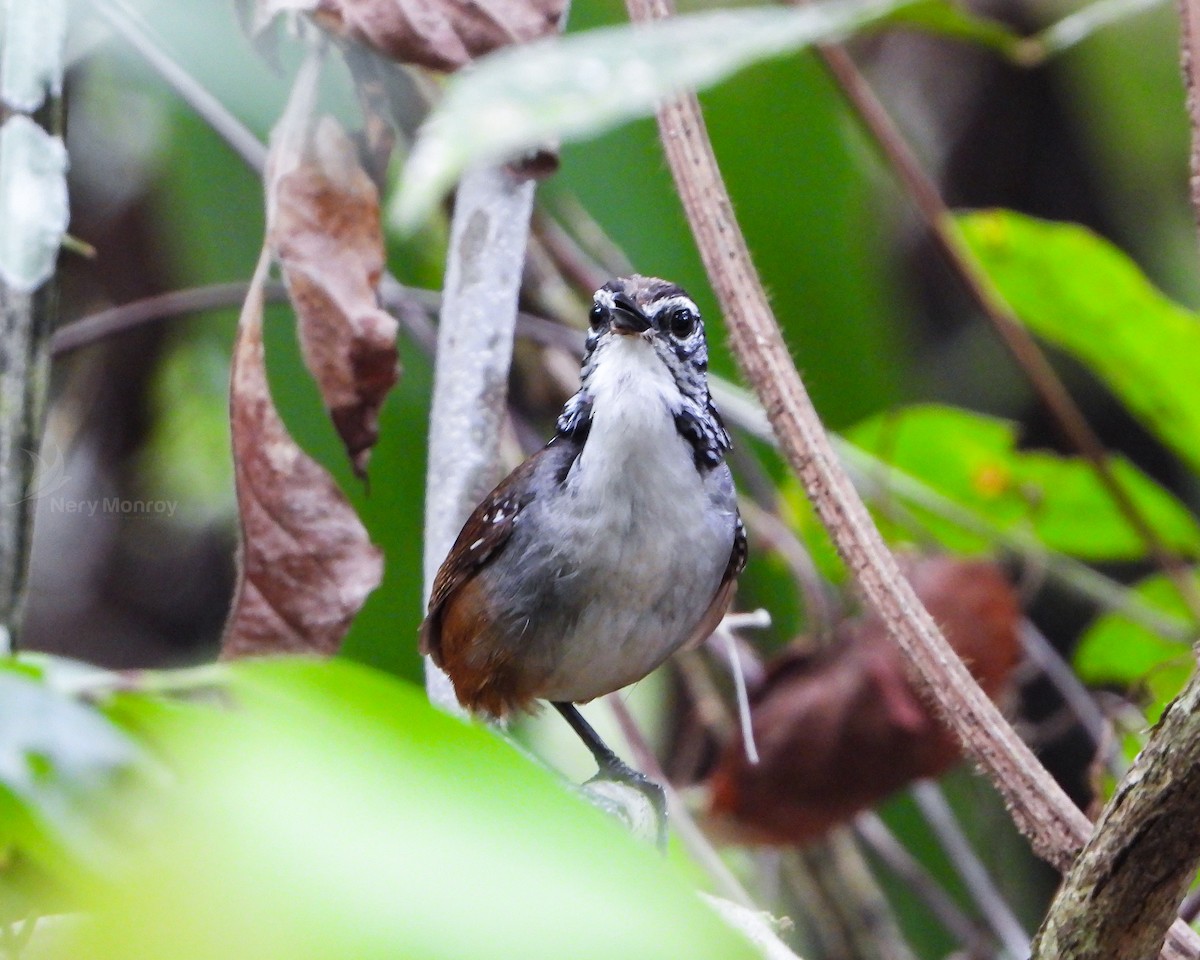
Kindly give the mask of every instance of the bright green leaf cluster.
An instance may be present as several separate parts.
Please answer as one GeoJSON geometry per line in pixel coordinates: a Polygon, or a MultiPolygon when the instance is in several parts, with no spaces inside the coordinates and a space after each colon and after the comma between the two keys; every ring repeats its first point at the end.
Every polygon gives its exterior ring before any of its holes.
{"type": "MultiPolygon", "coordinates": [[[[1074,666],[1081,678],[1092,684],[1118,684],[1129,687],[1141,684],[1149,695],[1148,718],[1155,722],[1169,701],[1176,695],[1195,667],[1194,655],[1189,645],[1168,640],[1121,614],[1111,613],[1099,617],[1083,635],[1075,653],[1074,666]]],[[[1155,575],[1144,580],[1135,588],[1138,595],[1146,602],[1167,614],[1187,618],[1188,612],[1175,586],[1164,575],[1155,575]]]]}
{"type": "MultiPolygon", "coordinates": [[[[1133,560],[1146,556],[1146,545],[1122,515],[1088,463],[1079,458],[1018,449],[1018,435],[1013,423],[949,407],[925,404],[878,416],[850,430],[846,438],[894,469],[917,478],[952,501],[967,508],[999,530],[1025,530],[1034,536],[1045,548],[1093,561],[1133,560]]],[[[1112,458],[1112,471],[1153,529],[1174,549],[1189,556],[1200,556],[1200,525],[1175,498],[1122,458],[1112,458]]],[[[949,548],[967,552],[987,549],[993,545],[934,514],[913,507],[926,528],[949,548]]]]}

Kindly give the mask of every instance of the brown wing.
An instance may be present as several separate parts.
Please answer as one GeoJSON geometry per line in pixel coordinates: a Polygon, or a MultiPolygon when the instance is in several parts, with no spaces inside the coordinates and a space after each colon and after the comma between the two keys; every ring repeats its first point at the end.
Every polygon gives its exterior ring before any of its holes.
{"type": "Polygon", "coordinates": [[[721,582],[712,601],[682,649],[689,649],[703,643],[713,632],[719,624],[731,603],[736,587],[738,577],[746,565],[747,555],[747,542],[745,528],[739,514],[735,514],[736,522],[734,542],[729,560],[721,582]]]}
{"type": "Polygon", "coordinates": [[[465,523],[449,554],[435,577],[427,615],[420,629],[420,651],[430,655],[438,665],[442,665],[441,636],[443,612],[448,601],[475,577],[479,569],[506,546],[521,512],[531,498],[529,479],[541,457],[552,448],[547,447],[525,461],[483,499],[465,523]]]}

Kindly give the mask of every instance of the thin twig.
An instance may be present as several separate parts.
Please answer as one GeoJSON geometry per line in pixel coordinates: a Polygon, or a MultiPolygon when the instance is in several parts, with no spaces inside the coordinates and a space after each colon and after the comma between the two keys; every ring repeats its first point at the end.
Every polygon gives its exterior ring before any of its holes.
{"type": "Polygon", "coordinates": [[[781,851],[780,874],[797,906],[801,907],[810,932],[821,945],[823,955],[833,957],[852,957],[856,960],[916,960],[903,936],[891,908],[875,880],[850,831],[844,828],[835,828],[816,841],[799,848],[781,851]]]}
{"type": "Polygon", "coordinates": [[[978,926],[955,902],[929,871],[900,842],[876,813],[866,812],[855,819],[854,828],[860,839],[875,856],[919,899],[923,902],[936,919],[959,943],[970,954],[976,953],[985,938],[978,926]]]}
{"type": "MultiPolygon", "coordinates": [[[[861,497],[881,503],[890,503],[896,496],[988,541],[1028,563],[1042,567],[1058,582],[1106,610],[1119,612],[1167,638],[1186,643],[1194,633],[1190,625],[1151,606],[1129,588],[1065,554],[1048,550],[1032,536],[1019,530],[1002,529],[909,475],[831,433],[829,440],[842,466],[849,474],[861,497]]],[[[779,443],[767,414],[759,402],[746,391],[717,376],[710,376],[710,383],[714,397],[727,420],[752,436],[775,445],[779,443]]]]}
{"type": "Polygon", "coordinates": [[[967,890],[979,911],[1011,960],[1025,960],[1029,954],[1029,937],[997,888],[957,821],[940,788],[932,781],[920,781],[913,785],[911,792],[922,814],[964,882],[967,890]]]}
{"type": "MultiPolygon", "coordinates": [[[[249,283],[241,281],[182,289],[129,302],[90,314],[60,327],[51,341],[51,356],[59,357],[149,323],[198,312],[236,307],[244,301],[249,283]]],[[[381,304],[395,315],[412,338],[431,356],[435,354],[437,333],[429,317],[441,308],[441,292],[405,286],[389,276],[381,286],[381,304]]],[[[517,314],[516,335],[541,345],[553,347],[578,355],[582,350],[582,339],[579,332],[542,317],[522,311],[517,314]]],[[[263,292],[267,303],[286,303],[288,299],[285,286],[280,282],[269,282],[263,292]]]]}
{"type": "Polygon", "coordinates": [[[1144,544],[1155,563],[1168,575],[1196,621],[1200,621],[1200,593],[1183,560],[1163,542],[1111,469],[1110,455],[1036,342],[973,258],[934,183],[924,172],[912,150],[845,49],[832,45],[819,48],[827,67],[893,169],[946,260],[989,321],[1069,442],[1088,462],[1120,513],[1144,544]]]}
{"type": "Polygon", "coordinates": [[[1022,619],[1019,629],[1019,634],[1025,654],[1054,686],[1095,745],[1100,748],[1109,737],[1110,724],[1088,690],[1037,627],[1027,619],[1022,619]]]}
{"type": "MultiPolygon", "coordinates": [[[[110,337],[138,328],[147,323],[197,312],[240,307],[244,301],[250,286],[248,282],[233,282],[183,289],[144,298],[99,311],[67,324],[55,331],[51,344],[51,355],[57,358],[110,337]]],[[[282,282],[268,282],[263,291],[264,302],[271,303],[285,302],[288,298],[282,282]]]]}
{"type": "Polygon", "coordinates": [[[267,152],[262,142],[210,92],[168,55],[140,19],[122,0],[93,0],[94,8],[159,74],[185,102],[194,111],[252,168],[261,175],[265,167],[267,152]]]}
{"type": "MultiPolygon", "coordinates": [[[[904,579],[838,461],[792,361],[751,260],[718,169],[696,98],[688,95],[668,102],[658,112],[662,143],[709,276],[727,319],[731,343],[748,379],[758,393],[788,461],[797,472],[841,554],[870,603],[914,665],[926,693],[967,748],[989,774],[1010,805],[1016,822],[1044,856],[1065,868],[1090,831],[1090,823],[1050,777],[973,680],[904,579]]],[[[671,11],[665,0],[627,0],[633,19],[643,21],[668,17],[671,11]]]]}

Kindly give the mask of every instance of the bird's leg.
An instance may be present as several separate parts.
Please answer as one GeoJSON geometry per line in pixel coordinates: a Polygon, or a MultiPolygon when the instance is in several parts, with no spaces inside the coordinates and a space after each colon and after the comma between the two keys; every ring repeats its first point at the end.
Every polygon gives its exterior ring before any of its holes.
{"type": "Polygon", "coordinates": [[[663,787],[628,765],[605,743],[573,704],[568,702],[552,702],[554,706],[584,743],[592,754],[599,768],[595,779],[605,779],[626,783],[644,795],[655,810],[658,822],[659,845],[664,846],[667,821],[666,795],[663,787]]]}

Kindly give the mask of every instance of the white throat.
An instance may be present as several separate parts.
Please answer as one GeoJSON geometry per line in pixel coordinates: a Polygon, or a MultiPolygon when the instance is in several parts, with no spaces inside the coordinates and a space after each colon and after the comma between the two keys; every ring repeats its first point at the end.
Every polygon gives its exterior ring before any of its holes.
{"type": "Polygon", "coordinates": [[[592,473],[595,466],[604,472],[628,471],[631,458],[639,461],[643,469],[654,469],[666,459],[675,460],[684,442],[675,428],[675,414],[682,408],[683,398],[673,377],[656,353],[654,347],[640,336],[617,338],[603,346],[604,354],[599,358],[587,385],[592,401],[592,420],[587,442],[580,459],[583,473],[592,473]]]}

